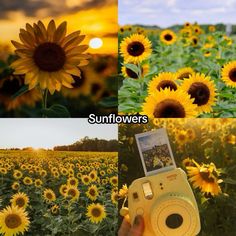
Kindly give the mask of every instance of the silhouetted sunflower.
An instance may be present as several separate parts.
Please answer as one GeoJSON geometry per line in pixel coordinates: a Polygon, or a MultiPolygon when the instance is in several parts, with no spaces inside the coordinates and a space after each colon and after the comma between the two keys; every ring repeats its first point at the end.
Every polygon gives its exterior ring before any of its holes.
{"type": "Polygon", "coordinates": [[[53,19],[51,20],[47,27],[40,21],[32,26],[27,23],[26,26],[26,30],[22,29],[21,28],[19,36],[22,43],[11,41],[16,48],[15,53],[20,57],[10,65],[15,69],[15,74],[25,74],[25,84],[29,84],[29,89],[31,89],[38,85],[43,89],[48,89],[52,95],[56,90],[60,92],[62,85],[71,89],[74,82],[72,75],[80,76],[80,71],[79,67],[82,66],[87,65],[89,56],[82,53],[89,47],[86,45],[79,45],[85,37],[84,35],[80,35],[80,31],[74,32],[66,36],[66,29],[67,23],[65,22],[61,23],[57,28],[53,19]]]}

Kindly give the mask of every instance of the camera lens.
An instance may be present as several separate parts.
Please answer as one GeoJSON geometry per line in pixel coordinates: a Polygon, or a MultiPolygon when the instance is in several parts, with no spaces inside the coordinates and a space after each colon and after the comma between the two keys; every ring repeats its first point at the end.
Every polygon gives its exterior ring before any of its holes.
{"type": "Polygon", "coordinates": [[[175,229],[181,226],[183,222],[183,219],[181,215],[177,214],[172,214],[168,216],[166,220],[166,224],[169,228],[174,229],[175,229]]]}

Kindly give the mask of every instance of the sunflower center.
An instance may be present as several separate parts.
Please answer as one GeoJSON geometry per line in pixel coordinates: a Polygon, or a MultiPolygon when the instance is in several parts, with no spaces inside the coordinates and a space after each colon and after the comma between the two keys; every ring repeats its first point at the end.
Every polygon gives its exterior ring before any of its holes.
{"type": "Polygon", "coordinates": [[[173,35],[168,34],[167,33],[164,37],[166,41],[171,41],[173,37],[171,36],[173,35]]]}
{"type": "Polygon", "coordinates": [[[133,41],[135,42],[130,43],[127,48],[127,50],[130,55],[136,57],[134,56],[138,56],[142,55],[145,50],[144,45],[141,43],[137,41],[133,41]]]}
{"type": "Polygon", "coordinates": [[[233,80],[231,81],[236,82],[236,68],[234,68],[229,72],[229,76],[230,80],[233,80]]]}
{"type": "Polygon", "coordinates": [[[5,223],[8,228],[13,229],[14,229],[20,226],[22,223],[20,216],[19,216],[16,214],[9,214],[5,219],[5,223]]]}
{"type": "Polygon", "coordinates": [[[185,139],[185,135],[181,134],[179,136],[179,140],[184,141],[185,139]]]}
{"type": "Polygon", "coordinates": [[[89,192],[91,196],[95,196],[96,194],[95,190],[94,189],[90,189],[89,192]]]}
{"type": "Polygon", "coordinates": [[[22,83],[17,79],[15,78],[11,80],[10,79],[6,79],[3,83],[2,87],[0,88],[0,92],[1,94],[10,96],[14,94],[18,91],[20,90],[21,86],[22,83]]]}
{"type": "Polygon", "coordinates": [[[49,72],[52,72],[60,70],[64,65],[66,60],[66,56],[64,51],[60,46],[55,43],[46,42],[46,43],[41,44],[35,49],[33,57],[35,63],[41,70],[49,72]]]}
{"type": "Polygon", "coordinates": [[[46,196],[47,199],[52,199],[53,197],[51,193],[47,193],[46,196]]]}
{"type": "Polygon", "coordinates": [[[88,178],[84,178],[84,182],[89,182],[89,179],[88,178]]]}
{"type": "Polygon", "coordinates": [[[170,88],[170,90],[177,90],[177,86],[176,85],[173,81],[167,80],[163,80],[157,85],[156,89],[157,87],[157,90],[168,88],[170,88]]]}
{"type": "Polygon", "coordinates": [[[184,107],[180,104],[181,103],[172,99],[167,99],[157,104],[154,110],[153,114],[155,118],[184,118],[185,116],[185,111],[184,107]]]}
{"type": "Polygon", "coordinates": [[[97,94],[98,91],[101,90],[101,85],[97,83],[93,83],[92,86],[91,90],[92,94],[97,94]]]}
{"type": "Polygon", "coordinates": [[[189,78],[191,74],[192,73],[185,72],[187,73],[184,73],[178,76],[178,79],[182,80],[186,78],[189,78]]]}
{"type": "Polygon", "coordinates": [[[210,173],[208,172],[199,172],[200,175],[203,180],[209,183],[214,183],[215,181],[213,177],[210,177],[210,173]]]}
{"type": "Polygon", "coordinates": [[[196,41],[198,40],[194,38],[193,41],[194,45],[196,45],[198,41],[196,41]]]}
{"type": "Polygon", "coordinates": [[[69,195],[72,197],[75,197],[76,195],[76,191],[73,189],[69,189],[68,194],[69,195]]]}
{"type": "Polygon", "coordinates": [[[95,217],[99,217],[101,214],[101,210],[98,208],[93,208],[91,212],[91,214],[95,217]]]}
{"type": "Polygon", "coordinates": [[[86,79],[83,71],[81,71],[81,76],[80,77],[72,75],[73,79],[74,79],[74,83],[72,83],[73,88],[79,88],[84,84],[86,79]]]}
{"type": "Polygon", "coordinates": [[[17,198],[16,201],[16,205],[20,207],[23,207],[25,204],[25,200],[22,198],[17,198]]]}
{"type": "Polygon", "coordinates": [[[194,98],[194,104],[198,104],[196,105],[201,106],[207,103],[210,97],[210,91],[208,87],[204,84],[200,82],[196,82],[192,84],[189,89],[188,92],[191,96],[191,98],[194,98]]]}
{"type": "Polygon", "coordinates": [[[70,184],[73,185],[77,184],[76,183],[76,181],[74,180],[70,180],[70,184]]]}

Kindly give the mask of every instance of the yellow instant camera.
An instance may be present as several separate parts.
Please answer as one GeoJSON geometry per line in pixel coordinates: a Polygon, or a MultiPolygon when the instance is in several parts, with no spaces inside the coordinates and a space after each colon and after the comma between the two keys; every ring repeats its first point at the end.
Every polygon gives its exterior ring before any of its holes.
{"type": "Polygon", "coordinates": [[[145,222],[145,230],[143,236],[196,236],[200,230],[200,222],[199,213],[196,201],[191,188],[187,180],[187,176],[183,170],[179,168],[175,168],[175,169],[149,176],[137,179],[133,181],[129,188],[128,198],[129,212],[132,224],[136,215],[142,215],[145,222]]]}

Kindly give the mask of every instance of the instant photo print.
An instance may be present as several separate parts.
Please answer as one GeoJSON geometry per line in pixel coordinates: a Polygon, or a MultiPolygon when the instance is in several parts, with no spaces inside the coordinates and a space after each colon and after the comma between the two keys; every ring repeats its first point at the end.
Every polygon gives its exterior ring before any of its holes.
{"type": "Polygon", "coordinates": [[[145,176],[147,176],[162,172],[176,168],[176,166],[170,145],[166,130],[163,128],[157,130],[138,134],[135,135],[136,140],[140,156],[145,174],[145,176]]]}

